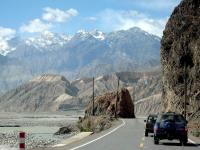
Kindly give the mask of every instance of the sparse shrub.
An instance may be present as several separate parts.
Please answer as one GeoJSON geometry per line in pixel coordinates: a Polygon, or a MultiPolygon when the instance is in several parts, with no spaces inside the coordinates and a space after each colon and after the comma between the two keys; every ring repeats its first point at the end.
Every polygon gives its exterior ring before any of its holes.
{"type": "Polygon", "coordinates": [[[103,130],[107,129],[111,127],[111,122],[110,118],[109,118],[105,116],[90,116],[83,118],[79,119],[79,121],[77,125],[77,126],[80,130],[82,132],[99,132],[103,130]]]}
{"type": "Polygon", "coordinates": [[[200,137],[200,130],[194,130],[196,131],[192,131],[192,135],[196,137],[200,137]]]}

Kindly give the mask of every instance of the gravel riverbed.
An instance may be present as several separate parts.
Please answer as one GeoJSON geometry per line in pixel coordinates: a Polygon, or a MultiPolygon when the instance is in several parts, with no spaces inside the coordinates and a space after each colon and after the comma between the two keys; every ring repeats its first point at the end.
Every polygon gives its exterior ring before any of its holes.
{"type": "MultiPolygon", "coordinates": [[[[51,135],[47,136],[35,134],[27,134],[26,137],[25,141],[26,145],[26,148],[29,149],[40,147],[40,148],[45,147],[50,147],[61,142],[62,140],[67,138],[73,135],[75,133],[73,133],[69,134],[60,136],[56,135],[57,136],[51,135]]],[[[6,145],[12,148],[17,148],[19,147],[19,143],[18,132],[15,132],[11,133],[0,133],[0,144],[2,145],[6,145]]]]}
{"type": "Polygon", "coordinates": [[[26,136],[25,141],[27,150],[30,149],[40,147],[40,148],[45,147],[50,147],[57,144],[61,143],[61,141],[68,138],[72,136],[77,133],[73,133],[64,135],[54,135],[54,133],[58,131],[59,128],[64,126],[71,125],[75,124],[77,122],[79,114],[71,112],[70,111],[70,115],[65,113],[61,114],[51,114],[47,113],[43,114],[28,114],[24,115],[18,114],[10,114],[3,113],[5,114],[0,114],[0,150],[18,150],[19,144],[19,138],[18,136],[20,131],[22,131],[26,132],[26,136]]]}

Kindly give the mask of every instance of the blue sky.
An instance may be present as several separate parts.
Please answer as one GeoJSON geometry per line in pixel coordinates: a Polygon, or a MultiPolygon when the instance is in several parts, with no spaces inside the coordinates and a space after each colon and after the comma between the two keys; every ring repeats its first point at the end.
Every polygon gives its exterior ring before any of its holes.
{"type": "Polygon", "coordinates": [[[24,36],[42,33],[42,32],[49,31],[58,33],[62,33],[73,34],[81,29],[89,30],[88,31],[96,29],[101,30],[107,32],[124,29],[125,30],[135,26],[139,27],[144,30],[155,35],[162,36],[162,30],[163,30],[167,20],[176,5],[177,6],[180,2],[180,0],[1,0],[0,11],[0,40],[6,40],[16,35],[24,36]]]}

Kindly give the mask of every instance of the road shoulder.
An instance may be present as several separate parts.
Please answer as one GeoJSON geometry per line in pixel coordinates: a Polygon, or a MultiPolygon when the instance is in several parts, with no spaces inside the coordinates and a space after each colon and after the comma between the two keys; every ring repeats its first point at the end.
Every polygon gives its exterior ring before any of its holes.
{"type": "Polygon", "coordinates": [[[199,148],[200,146],[200,138],[192,136],[193,135],[189,135],[189,142],[191,142],[193,144],[198,145],[199,148]]]}

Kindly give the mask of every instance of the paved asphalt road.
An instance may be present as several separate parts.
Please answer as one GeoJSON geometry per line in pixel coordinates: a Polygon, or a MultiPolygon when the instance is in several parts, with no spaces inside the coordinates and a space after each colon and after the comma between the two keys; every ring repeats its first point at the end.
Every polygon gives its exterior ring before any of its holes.
{"type": "Polygon", "coordinates": [[[107,131],[101,132],[103,133],[93,135],[88,137],[83,140],[64,147],[55,148],[52,150],[144,150],[142,149],[149,150],[200,150],[200,146],[189,143],[187,146],[181,146],[179,145],[179,141],[174,141],[162,140],[159,145],[154,145],[153,143],[153,139],[152,135],[149,135],[149,137],[144,137],[144,126],[143,119],[123,119],[123,124],[119,124],[117,129],[116,130],[116,126],[111,129],[107,131]]]}

